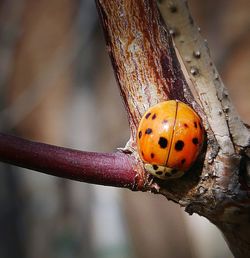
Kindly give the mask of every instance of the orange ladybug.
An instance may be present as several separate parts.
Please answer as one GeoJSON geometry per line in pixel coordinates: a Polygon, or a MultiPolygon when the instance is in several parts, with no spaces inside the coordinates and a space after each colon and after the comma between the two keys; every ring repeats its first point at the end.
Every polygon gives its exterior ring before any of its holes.
{"type": "Polygon", "coordinates": [[[140,156],[144,162],[146,171],[163,180],[171,178],[176,178],[182,176],[192,165],[196,159],[202,147],[204,136],[204,130],[201,121],[201,119],[193,109],[187,105],[177,100],[171,100],[169,101],[161,102],[150,108],[148,110],[141,119],[138,129],[137,136],[137,145],[140,156]]]}

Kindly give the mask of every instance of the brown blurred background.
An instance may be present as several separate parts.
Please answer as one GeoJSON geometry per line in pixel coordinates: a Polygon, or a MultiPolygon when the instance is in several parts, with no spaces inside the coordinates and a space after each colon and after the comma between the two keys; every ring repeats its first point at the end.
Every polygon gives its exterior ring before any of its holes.
{"type": "MultiPolygon", "coordinates": [[[[73,148],[92,151],[109,152],[124,146],[129,136],[127,119],[105,48],[105,44],[93,0],[43,0],[39,1],[25,0],[1,0],[0,8],[0,130],[30,139],[73,148]]],[[[136,193],[126,190],[90,185],[57,178],[6,165],[0,163],[0,258],[62,258],[66,257],[101,258],[180,258],[214,258],[232,257],[219,231],[206,220],[195,215],[190,217],[178,206],[161,197],[146,193],[136,193]]],[[[250,123],[250,0],[212,0],[208,1],[190,0],[190,6],[196,21],[201,28],[203,36],[207,39],[214,59],[235,104],[244,122],[250,123]]]]}

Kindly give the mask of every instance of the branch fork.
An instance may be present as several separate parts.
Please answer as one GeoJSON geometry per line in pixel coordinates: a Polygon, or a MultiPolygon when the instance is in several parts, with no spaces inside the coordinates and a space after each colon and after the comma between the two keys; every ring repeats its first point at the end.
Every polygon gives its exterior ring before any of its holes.
{"type": "Polygon", "coordinates": [[[131,132],[131,137],[125,148],[115,153],[106,154],[82,152],[38,143],[34,143],[14,137],[0,134],[0,160],[6,162],[38,170],[42,172],[86,182],[128,188],[132,190],[151,191],[161,194],[185,207],[187,212],[191,214],[195,212],[207,218],[219,227],[223,232],[229,243],[231,249],[237,257],[246,257],[250,255],[250,227],[248,217],[250,206],[248,181],[250,173],[249,159],[250,135],[249,129],[244,125],[235,110],[226,90],[210,57],[206,42],[202,39],[199,29],[194,23],[188,9],[187,2],[183,0],[163,0],[158,2],[150,0],[135,1],[131,0],[95,0],[103,28],[108,50],[122,98],[126,108],[131,132]],[[181,178],[176,180],[163,181],[153,178],[144,171],[143,164],[138,155],[136,144],[136,133],[139,122],[142,116],[149,107],[157,103],[169,99],[176,99],[189,104],[198,112],[202,119],[207,133],[207,140],[200,158],[189,172],[181,178]],[[239,243],[235,245],[236,238],[240,239],[239,243]]]}

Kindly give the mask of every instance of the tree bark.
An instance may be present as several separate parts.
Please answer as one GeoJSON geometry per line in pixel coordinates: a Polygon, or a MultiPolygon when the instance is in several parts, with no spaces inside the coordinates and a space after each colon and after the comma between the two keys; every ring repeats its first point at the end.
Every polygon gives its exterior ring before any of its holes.
{"type": "MultiPolygon", "coordinates": [[[[163,22],[155,2],[150,0],[138,1],[123,0],[111,1],[99,0],[97,4],[103,27],[108,49],[115,73],[128,114],[132,134],[127,148],[136,155],[135,134],[140,118],[149,106],[167,99],[178,99],[188,103],[200,114],[207,132],[206,145],[203,150],[203,156],[186,176],[178,180],[167,182],[162,182],[155,179],[151,181],[151,176],[145,178],[152,191],[158,192],[185,207],[186,211],[191,214],[195,212],[206,217],[220,228],[225,236],[233,253],[237,257],[245,257],[250,254],[249,201],[248,172],[250,135],[248,129],[242,122],[236,112],[226,90],[221,81],[209,54],[208,48],[201,36],[188,10],[186,1],[159,1],[159,5],[162,15],[168,27],[163,22]],[[179,56],[176,55],[170,34],[172,34],[179,56]]],[[[143,168],[139,173],[144,174],[143,168]]]]}
{"type": "MultiPolygon", "coordinates": [[[[18,162],[20,151],[24,151],[31,146],[29,142],[22,140],[23,148],[15,149],[15,145],[20,147],[19,139],[11,138],[11,145],[12,151],[8,152],[0,144],[0,159],[6,162],[32,168],[47,173],[87,182],[126,187],[135,190],[150,191],[161,194],[184,207],[189,214],[196,213],[205,217],[220,228],[226,238],[233,253],[237,257],[250,257],[250,231],[249,218],[250,202],[249,198],[250,188],[250,149],[250,136],[249,129],[241,122],[210,58],[209,51],[192,19],[187,7],[187,2],[183,0],[169,1],[158,1],[162,17],[154,0],[146,0],[137,1],[129,0],[96,0],[97,5],[107,44],[107,48],[111,59],[116,77],[127,112],[131,131],[131,136],[129,142],[119,155],[113,154],[93,156],[95,162],[89,163],[82,162],[80,168],[77,163],[82,161],[82,156],[77,154],[73,159],[65,159],[66,165],[72,166],[77,165],[77,172],[72,174],[70,169],[64,171],[64,164],[55,174],[56,166],[52,164],[53,158],[48,161],[43,159],[46,165],[53,165],[48,170],[39,164],[39,156],[43,157],[46,150],[50,150],[51,146],[38,144],[37,153],[35,160],[30,160],[31,151],[27,157],[31,164],[22,159],[18,162]],[[193,167],[182,178],[169,181],[162,181],[153,177],[145,172],[143,164],[137,152],[135,139],[137,126],[144,112],[151,106],[157,103],[169,99],[178,99],[191,105],[201,116],[206,132],[206,139],[201,155],[193,167]],[[117,165],[114,169],[110,169],[114,163],[106,163],[110,159],[110,155],[116,159],[124,158],[121,166],[117,165]],[[120,172],[126,182],[122,184],[117,183],[115,173],[120,172]],[[103,180],[102,165],[107,166],[105,178],[111,182],[103,180]],[[96,168],[95,161],[100,165],[96,168]],[[176,55],[175,46],[178,50],[176,55]]],[[[53,151],[63,152],[62,158],[72,154],[72,150],[58,149],[53,151]]],[[[0,140],[6,144],[7,137],[0,134],[0,140]]],[[[58,164],[63,161],[57,159],[58,164]]]]}

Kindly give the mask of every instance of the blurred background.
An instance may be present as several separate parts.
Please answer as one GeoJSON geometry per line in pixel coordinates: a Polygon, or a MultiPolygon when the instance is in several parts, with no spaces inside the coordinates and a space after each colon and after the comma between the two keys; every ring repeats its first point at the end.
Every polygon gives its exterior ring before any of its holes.
{"type": "MultiPolygon", "coordinates": [[[[1,0],[0,6],[0,131],[18,135],[29,139],[88,151],[109,152],[125,145],[129,137],[128,123],[107,53],[94,2],[93,0],[1,0]]],[[[0,258],[67,258],[147,258],[151,257],[164,258],[215,258],[232,257],[219,231],[205,219],[196,215],[190,216],[177,205],[160,196],[147,193],[139,193],[108,187],[90,185],[41,174],[0,163],[0,258]]],[[[214,60],[237,108],[244,122],[250,122],[250,0],[212,0],[208,1],[190,0],[190,6],[195,20],[201,28],[203,36],[207,39],[214,60]]]]}

